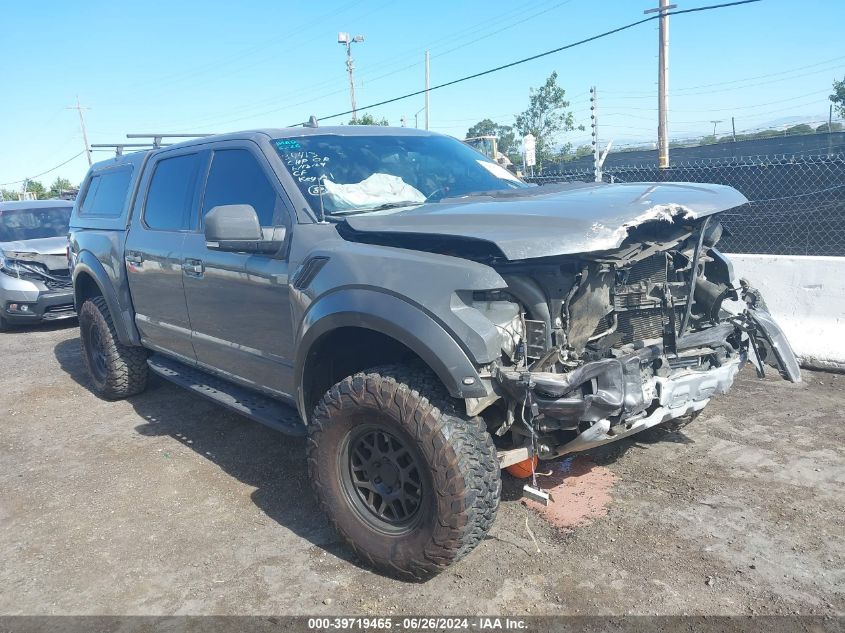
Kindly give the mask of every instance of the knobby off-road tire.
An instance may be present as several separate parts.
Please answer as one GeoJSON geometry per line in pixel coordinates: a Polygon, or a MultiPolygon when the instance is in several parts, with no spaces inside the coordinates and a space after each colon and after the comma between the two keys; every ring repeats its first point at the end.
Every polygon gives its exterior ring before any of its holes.
{"type": "Polygon", "coordinates": [[[142,392],[146,387],[148,373],[147,352],[144,348],[123,345],[119,342],[110,313],[104,299],[99,296],[85,301],[79,312],[79,322],[82,345],[82,357],[92,382],[94,392],[102,398],[111,400],[124,398],[142,392]]]}
{"type": "Polygon", "coordinates": [[[1,315],[0,316],[0,332],[4,332],[8,331],[10,326],[9,325],[8,321],[1,315]]]}
{"type": "Polygon", "coordinates": [[[308,468],[320,504],[338,533],[360,558],[383,572],[408,580],[423,580],[436,574],[471,551],[484,537],[493,522],[499,504],[501,487],[500,471],[495,448],[482,419],[462,415],[432,372],[399,366],[383,366],[343,379],[329,390],[316,407],[309,427],[308,468]],[[393,494],[405,494],[401,501],[394,499],[386,485],[394,482],[393,494]]]}

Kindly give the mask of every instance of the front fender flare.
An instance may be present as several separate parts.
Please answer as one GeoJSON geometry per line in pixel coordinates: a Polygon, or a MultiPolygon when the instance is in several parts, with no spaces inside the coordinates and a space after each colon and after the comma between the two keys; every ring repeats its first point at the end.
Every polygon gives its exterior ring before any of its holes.
{"type": "Polygon", "coordinates": [[[135,325],[131,308],[126,310],[122,309],[118,296],[111,278],[97,257],[89,251],[82,251],[76,258],[73,268],[74,301],[77,312],[81,309],[77,287],[77,278],[83,273],[89,275],[95,282],[108,307],[119,339],[122,344],[136,346],[141,344],[140,335],[135,325]]]}
{"type": "Polygon", "coordinates": [[[446,330],[420,308],[393,295],[373,289],[348,288],[333,292],[318,299],[310,306],[304,317],[298,336],[295,375],[297,390],[297,401],[301,414],[305,408],[304,374],[311,348],[324,334],[341,327],[357,327],[373,330],[388,336],[409,348],[431,368],[452,396],[458,398],[477,398],[489,395],[480,378],[477,370],[464,351],[446,330]],[[463,382],[470,377],[473,381],[468,385],[463,382]]]}

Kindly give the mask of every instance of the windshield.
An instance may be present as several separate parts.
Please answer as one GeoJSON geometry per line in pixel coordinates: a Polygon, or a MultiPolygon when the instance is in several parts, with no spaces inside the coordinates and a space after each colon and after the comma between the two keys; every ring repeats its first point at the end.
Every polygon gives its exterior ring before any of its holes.
{"type": "Polygon", "coordinates": [[[31,208],[11,209],[0,209],[0,242],[20,241],[61,236],[68,234],[69,221],[72,206],[64,207],[31,208]]]}
{"type": "Polygon", "coordinates": [[[274,145],[304,196],[315,210],[321,208],[329,216],[420,204],[482,191],[522,188],[528,186],[502,167],[454,138],[439,136],[356,136],[325,134],[276,139],[274,145]]]}

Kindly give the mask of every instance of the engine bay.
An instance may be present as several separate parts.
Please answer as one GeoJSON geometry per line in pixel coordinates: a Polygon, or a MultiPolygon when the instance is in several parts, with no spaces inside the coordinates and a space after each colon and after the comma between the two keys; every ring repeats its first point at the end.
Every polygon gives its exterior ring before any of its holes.
{"type": "Polygon", "coordinates": [[[716,247],[723,227],[709,217],[697,220],[654,222],[635,227],[619,249],[533,261],[503,263],[494,267],[508,285],[506,289],[474,293],[472,306],[496,325],[501,337],[502,360],[487,369],[497,398],[466,402],[468,414],[482,414],[506,449],[503,460],[514,464],[518,457],[549,459],[612,441],[667,420],[692,418],[714,395],[728,391],[739,368],[751,357],[761,374],[763,360],[778,367],[787,379],[800,379],[793,356],[783,367],[775,348],[782,347],[780,330],[765,332],[756,319],[755,291],[746,284],[736,286],[730,262],[716,247]]]}

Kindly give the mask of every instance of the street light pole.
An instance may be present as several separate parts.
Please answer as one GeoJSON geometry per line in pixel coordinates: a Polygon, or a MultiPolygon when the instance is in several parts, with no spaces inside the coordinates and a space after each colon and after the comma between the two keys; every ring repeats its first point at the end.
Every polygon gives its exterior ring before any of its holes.
{"type": "Polygon", "coordinates": [[[346,46],[347,52],[347,66],[349,81],[352,112],[352,119],[354,122],[357,118],[356,109],[356,104],[354,82],[354,63],[351,54],[351,42],[348,42],[346,46]]]}
{"type": "Polygon", "coordinates": [[[354,43],[359,43],[364,41],[364,37],[361,35],[350,37],[349,33],[343,32],[338,33],[338,43],[346,46],[347,56],[346,64],[348,73],[352,111],[352,121],[357,122],[356,101],[354,83],[354,61],[351,54],[351,45],[354,43]]]}

